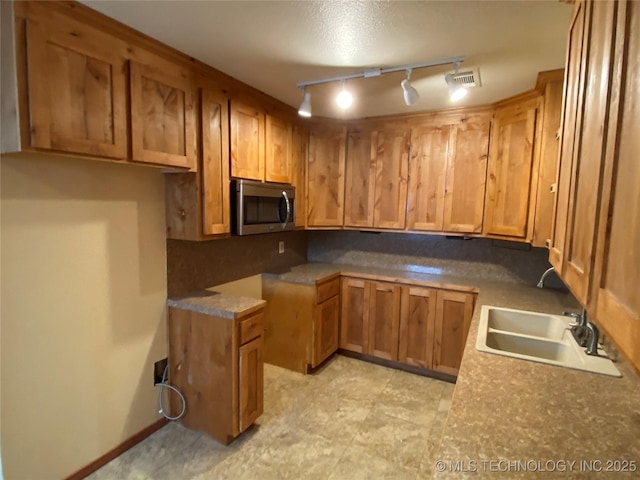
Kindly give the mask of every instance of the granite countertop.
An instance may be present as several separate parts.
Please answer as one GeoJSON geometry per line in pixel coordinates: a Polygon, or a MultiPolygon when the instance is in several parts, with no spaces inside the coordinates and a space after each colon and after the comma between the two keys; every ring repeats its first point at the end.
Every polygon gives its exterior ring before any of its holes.
{"type": "Polygon", "coordinates": [[[640,469],[640,380],[622,360],[615,364],[624,377],[618,378],[476,351],[475,347],[481,306],[490,305],[553,313],[579,308],[571,295],[520,284],[479,284],[480,290],[449,412],[437,458],[445,463],[435,465],[434,478],[500,477],[505,478],[638,478],[640,469]],[[616,469],[625,464],[606,464],[617,461],[635,461],[635,471],[620,475],[616,469]],[[452,471],[452,463],[457,463],[464,470],[452,471]]]}
{"type": "Polygon", "coordinates": [[[209,315],[225,318],[234,319],[252,312],[261,308],[267,303],[264,300],[215,292],[215,286],[210,289],[202,290],[189,293],[179,297],[175,297],[167,299],[167,306],[189,310],[209,315]]]}

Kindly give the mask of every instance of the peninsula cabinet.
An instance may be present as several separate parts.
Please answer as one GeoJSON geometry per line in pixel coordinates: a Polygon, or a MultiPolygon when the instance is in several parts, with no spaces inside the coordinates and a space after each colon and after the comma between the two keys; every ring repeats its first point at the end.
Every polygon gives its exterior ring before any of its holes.
{"type": "Polygon", "coordinates": [[[307,170],[307,224],[308,228],[342,227],[344,220],[345,159],[346,128],[342,126],[323,125],[312,127],[309,136],[309,144],[307,170]]]}
{"type": "Polygon", "coordinates": [[[341,290],[341,325],[340,348],[350,351],[434,371],[451,376],[457,375],[469,329],[476,297],[476,293],[435,289],[427,287],[343,276],[341,290]]]}
{"type": "Polygon", "coordinates": [[[185,240],[204,240],[230,235],[230,203],[228,98],[224,93],[210,84],[200,89],[199,115],[200,119],[200,152],[197,172],[165,173],[165,201],[167,232],[167,238],[185,240]]]}
{"type": "MultiPolygon", "coordinates": [[[[169,307],[168,319],[169,331],[169,376],[171,383],[183,393],[187,403],[185,413],[180,422],[188,428],[205,432],[226,446],[252,424],[263,413],[263,308],[237,314],[236,318],[219,317],[181,308],[169,307]]],[[[179,413],[182,405],[178,397],[172,394],[170,407],[173,417],[179,413]]]]}
{"type": "Polygon", "coordinates": [[[262,108],[234,99],[230,103],[230,140],[231,162],[231,177],[264,181],[265,152],[265,114],[262,108]]]}
{"type": "Polygon", "coordinates": [[[408,172],[408,154],[410,130],[406,128],[397,128],[392,125],[386,125],[377,129],[349,132],[347,139],[347,161],[345,203],[345,227],[368,227],[398,229],[403,229],[405,225],[408,172]]]}
{"type": "Polygon", "coordinates": [[[265,312],[265,343],[264,362],[302,373],[306,373],[319,365],[337,350],[339,338],[339,324],[340,280],[336,275],[318,280],[313,284],[301,284],[287,282],[264,275],[262,279],[263,299],[267,301],[265,312]]]}
{"type": "Polygon", "coordinates": [[[638,292],[640,281],[640,177],[638,132],[640,128],[640,115],[637,102],[640,85],[640,63],[638,59],[640,40],[640,5],[634,1],[606,2],[578,1],[575,6],[571,31],[567,71],[571,76],[578,72],[580,80],[573,90],[565,86],[560,179],[558,197],[556,212],[567,212],[556,217],[554,248],[550,256],[565,283],[639,374],[640,368],[640,299],[638,292]],[[576,119],[569,117],[568,110],[575,105],[576,119]],[[581,49],[574,46],[581,41],[581,49]]]}
{"type": "Polygon", "coordinates": [[[485,234],[509,237],[523,240],[527,240],[531,223],[530,214],[534,210],[529,207],[535,202],[536,189],[532,187],[537,185],[537,173],[534,152],[535,131],[539,97],[538,92],[534,91],[505,101],[497,105],[492,131],[491,148],[489,158],[487,194],[485,206],[485,217],[484,228],[485,234]]]}

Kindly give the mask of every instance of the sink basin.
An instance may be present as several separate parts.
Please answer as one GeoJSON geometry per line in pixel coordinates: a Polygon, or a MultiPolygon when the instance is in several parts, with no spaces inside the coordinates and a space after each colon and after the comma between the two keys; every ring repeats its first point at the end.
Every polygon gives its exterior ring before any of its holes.
{"type": "Polygon", "coordinates": [[[571,333],[569,325],[572,319],[563,316],[483,305],[481,311],[480,322],[476,348],[480,351],[548,364],[620,377],[621,375],[602,349],[598,348],[598,356],[587,355],[584,347],[580,347],[571,333]]]}

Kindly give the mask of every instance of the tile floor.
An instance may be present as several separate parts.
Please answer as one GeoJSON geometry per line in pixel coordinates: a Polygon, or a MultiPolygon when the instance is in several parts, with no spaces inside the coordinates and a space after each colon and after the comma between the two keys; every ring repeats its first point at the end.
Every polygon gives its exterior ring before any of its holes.
{"type": "Polygon", "coordinates": [[[305,376],[269,365],[265,365],[264,413],[253,426],[228,447],[222,446],[204,434],[188,430],[176,423],[170,423],[87,478],[93,480],[115,479],[192,480],[231,479],[269,480],[274,479],[404,479],[421,480],[431,478],[434,459],[454,389],[451,384],[337,355],[315,374],[305,376]]]}

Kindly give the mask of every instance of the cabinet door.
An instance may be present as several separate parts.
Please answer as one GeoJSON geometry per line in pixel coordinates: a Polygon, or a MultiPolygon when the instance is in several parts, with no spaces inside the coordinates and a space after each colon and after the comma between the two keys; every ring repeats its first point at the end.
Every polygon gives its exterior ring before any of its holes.
{"type": "Polygon", "coordinates": [[[537,108],[537,99],[531,100],[527,99],[521,104],[504,107],[496,111],[492,134],[491,149],[489,161],[487,197],[485,211],[485,230],[487,234],[507,236],[522,239],[527,237],[534,157],[534,139],[537,108]]]}
{"type": "Polygon", "coordinates": [[[201,168],[202,190],[203,230],[204,235],[230,233],[230,184],[229,171],[228,100],[225,95],[210,89],[202,89],[201,94],[202,150],[202,164],[201,168]]]}
{"type": "Polygon", "coordinates": [[[460,367],[462,357],[473,312],[475,294],[441,290],[437,292],[434,343],[433,370],[450,375],[457,375],[460,367]]]}
{"type": "Polygon", "coordinates": [[[408,157],[410,130],[405,128],[401,129],[387,128],[376,131],[376,168],[375,191],[374,226],[380,228],[404,229],[406,221],[408,166],[408,157]]]}
{"type": "Polygon", "coordinates": [[[572,166],[576,152],[575,148],[576,134],[581,127],[582,119],[582,101],[585,78],[585,68],[583,54],[583,37],[585,25],[585,5],[584,1],[578,1],[575,6],[572,20],[569,31],[569,39],[567,56],[566,75],[563,90],[563,104],[561,117],[560,154],[558,173],[557,191],[554,206],[554,214],[552,241],[548,259],[558,273],[562,271],[567,225],[572,166]]]}
{"type": "Polygon", "coordinates": [[[316,367],[337,350],[340,336],[339,327],[339,307],[340,297],[337,295],[316,306],[315,313],[315,321],[314,325],[315,329],[314,336],[315,336],[313,362],[313,367],[316,367]]]}
{"type": "Polygon", "coordinates": [[[341,320],[340,347],[343,349],[361,353],[366,353],[368,350],[369,313],[370,287],[369,282],[363,280],[350,278],[343,278],[341,282],[341,320]]]}
{"type": "Polygon", "coordinates": [[[548,247],[552,234],[553,210],[556,189],[552,188],[557,181],[559,144],[557,133],[560,126],[560,121],[562,105],[562,92],[563,70],[559,70],[544,87],[544,98],[541,109],[539,128],[536,131],[536,135],[540,135],[539,172],[538,177],[533,230],[531,245],[541,247],[548,247]]]}
{"type": "Polygon", "coordinates": [[[188,71],[159,59],[154,61],[150,55],[147,64],[130,61],[131,122],[132,161],[160,165],[195,169],[197,157],[197,146],[195,124],[195,101],[196,93],[188,71]]]}
{"type": "Polygon", "coordinates": [[[617,3],[616,43],[614,79],[611,113],[609,120],[605,162],[603,200],[600,207],[596,256],[596,265],[593,289],[596,300],[596,318],[599,324],[635,368],[636,372],[640,372],[640,190],[640,143],[637,136],[640,131],[640,110],[638,106],[638,93],[640,89],[640,65],[637,47],[640,43],[640,3],[633,1],[617,3]]]}
{"type": "Polygon", "coordinates": [[[293,129],[292,151],[293,149],[293,171],[292,184],[296,187],[295,210],[295,227],[305,227],[306,217],[306,173],[308,140],[308,129],[294,124],[293,129]]]}
{"type": "Polygon", "coordinates": [[[248,343],[239,347],[239,378],[238,382],[239,394],[239,428],[241,432],[247,429],[263,412],[263,375],[264,371],[263,364],[263,338],[261,336],[248,343]]]}
{"type": "Polygon", "coordinates": [[[344,222],[345,226],[360,227],[372,227],[374,222],[374,204],[376,169],[376,154],[375,149],[372,145],[372,132],[365,131],[363,132],[350,132],[347,137],[346,181],[345,198],[345,217],[344,222]]]}
{"type": "Polygon", "coordinates": [[[601,199],[601,193],[603,169],[603,154],[609,105],[609,96],[613,58],[612,53],[612,37],[615,2],[595,2],[587,4],[588,45],[586,51],[586,76],[588,80],[585,84],[582,125],[580,130],[576,133],[576,155],[573,160],[563,264],[561,276],[578,301],[585,306],[589,303],[588,290],[591,279],[595,253],[597,212],[601,199]]]}
{"type": "Polygon", "coordinates": [[[445,178],[450,130],[450,126],[445,126],[413,128],[411,134],[411,141],[409,167],[409,174],[407,224],[408,228],[414,230],[443,230],[443,225],[445,182],[445,178]]]}
{"type": "Polygon", "coordinates": [[[398,360],[398,345],[399,325],[400,303],[400,286],[392,284],[380,282],[370,282],[370,294],[368,328],[369,340],[367,353],[374,356],[391,360],[398,360]]]}
{"type": "Polygon", "coordinates": [[[28,21],[27,31],[28,92],[31,147],[124,160],[127,154],[126,113],[126,87],[124,45],[116,39],[79,22],[61,16],[55,21],[28,21]]]}
{"type": "Polygon", "coordinates": [[[271,115],[266,115],[266,133],[265,137],[266,143],[265,179],[270,182],[291,183],[292,175],[292,126],[290,123],[271,115]]]}
{"type": "Polygon", "coordinates": [[[421,287],[403,286],[401,296],[400,330],[399,337],[399,351],[398,360],[404,363],[432,370],[433,349],[436,311],[436,290],[421,287]]]}
{"type": "Polygon", "coordinates": [[[314,130],[310,131],[309,146],[307,189],[308,227],[343,226],[344,217],[344,186],[346,129],[343,127],[314,130]]]}
{"type": "Polygon", "coordinates": [[[489,136],[490,122],[488,118],[486,121],[475,121],[451,126],[446,177],[443,227],[444,231],[475,233],[482,231],[489,136]]]}
{"type": "Polygon", "coordinates": [[[232,100],[230,110],[230,138],[231,160],[231,176],[237,178],[252,179],[260,181],[264,180],[265,136],[265,116],[262,110],[242,103],[236,100],[232,100]]]}

